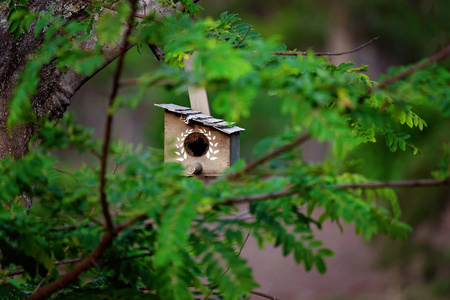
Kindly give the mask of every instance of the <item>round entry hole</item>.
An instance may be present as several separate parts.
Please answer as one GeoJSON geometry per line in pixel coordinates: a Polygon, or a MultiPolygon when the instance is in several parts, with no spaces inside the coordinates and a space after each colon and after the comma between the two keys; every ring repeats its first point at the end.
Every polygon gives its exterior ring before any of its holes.
{"type": "Polygon", "coordinates": [[[188,155],[195,157],[200,157],[206,154],[209,148],[209,143],[208,139],[204,134],[197,132],[193,133],[192,133],[186,137],[184,143],[184,147],[188,155]]]}

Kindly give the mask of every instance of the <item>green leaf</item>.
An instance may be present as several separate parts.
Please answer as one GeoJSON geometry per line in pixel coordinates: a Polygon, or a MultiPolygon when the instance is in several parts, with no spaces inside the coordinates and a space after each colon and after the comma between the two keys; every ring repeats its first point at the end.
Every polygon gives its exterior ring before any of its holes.
{"type": "Polygon", "coordinates": [[[404,139],[399,139],[398,144],[399,148],[404,151],[406,150],[406,143],[404,139]]]}
{"type": "Polygon", "coordinates": [[[406,119],[406,123],[411,129],[413,126],[413,119],[409,114],[408,117],[406,119]]]}
{"type": "Polygon", "coordinates": [[[314,257],[314,262],[317,269],[320,274],[325,274],[327,269],[326,266],[326,265],[322,257],[318,255],[317,255],[315,256],[314,257]]]}
{"type": "Polygon", "coordinates": [[[332,250],[324,248],[317,250],[317,255],[322,256],[328,257],[332,257],[336,255],[335,254],[332,250]]]}

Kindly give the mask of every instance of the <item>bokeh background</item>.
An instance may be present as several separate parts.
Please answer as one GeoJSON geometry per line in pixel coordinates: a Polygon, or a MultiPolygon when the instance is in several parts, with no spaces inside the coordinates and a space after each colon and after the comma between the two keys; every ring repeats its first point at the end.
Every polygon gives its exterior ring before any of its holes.
{"type": "MultiPolygon", "coordinates": [[[[259,291],[284,299],[405,299],[450,299],[450,188],[397,189],[404,214],[402,219],[415,227],[407,242],[391,241],[380,236],[366,243],[360,236],[355,236],[352,226],[346,226],[342,234],[335,224],[325,224],[323,231],[317,233],[318,238],[337,253],[335,257],[328,259],[328,272],[323,276],[314,271],[308,273],[290,257],[283,257],[280,250],[270,248],[260,251],[250,238],[242,253],[254,270],[254,276],[260,284],[259,291]]],[[[204,8],[202,15],[217,18],[221,12],[238,13],[245,23],[249,23],[266,38],[275,36],[290,49],[340,52],[353,49],[375,37],[381,36],[374,44],[350,55],[332,58],[333,63],[352,61],[369,65],[368,75],[374,80],[391,66],[410,64],[432,54],[450,42],[450,0],[285,0],[271,1],[249,0],[204,0],[199,2],[204,8]]],[[[422,151],[422,156],[413,156],[411,152],[390,153],[381,137],[378,143],[358,147],[347,159],[366,160],[366,164],[356,163],[351,171],[359,172],[370,178],[381,180],[429,178],[439,159],[442,143],[450,138],[450,122],[436,111],[419,107],[414,109],[429,125],[424,132],[413,131],[414,142],[422,151]]],[[[116,117],[114,132],[115,138],[154,148],[163,148],[163,111],[152,103],[174,103],[189,107],[188,92],[179,94],[159,88],[149,88],[143,101],[136,110],[122,109],[116,117]]],[[[254,105],[250,116],[239,121],[238,125],[247,129],[241,136],[241,156],[251,161],[254,147],[262,140],[282,132],[289,125],[279,109],[279,103],[260,94],[254,105]]],[[[76,94],[69,109],[80,123],[93,127],[96,135],[100,138],[104,122],[103,118],[112,79],[113,64],[99,73],[76,94]]],[[[147,48],[129,50],[126,59],[125,78],[133,78],[157,68],[159,63],[147,48]]],[[[310,162],[321,161],[330,155],[327,145],[312,141],[303,146],[306,160],[310,162]]],[[[68,169],[78,167],[81,160],[94,163],[93,158],[73,152],[61,153],[61,160],[68,169]]],[[[138,92],[136,87],[127,87],[121,90],[122,95],[133,95],[138,92]]]]}

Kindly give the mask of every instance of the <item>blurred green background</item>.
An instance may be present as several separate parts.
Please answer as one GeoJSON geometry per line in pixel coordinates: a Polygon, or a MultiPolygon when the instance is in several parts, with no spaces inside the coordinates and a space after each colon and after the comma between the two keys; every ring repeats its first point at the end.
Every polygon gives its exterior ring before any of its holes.
{"type": "MultiPolygon", "coordinates": [[[[332,62],[353,61],[358,65],[362,63],[370,65],[368,75],[374,80],[391,66],[410,64],[431,55],[450,42],[450,0],[296,0],[263,1],[253,0],[205,0],[198,3],[205,8],[201,15],[217,18],[221,12],[238,13],[245,23],[249,23],[266,38],[275,36],[290,49],[339,52],[353,49],[375,37],[381,36],[374,44],[350,55],[332,58],[332,62]]],[[[450,299],[450,188],[434,188],[399,189],[398,193],[406,221],[414,227],[415,231],[407,242],[393,242],[383,238],[377,238],[366,247],[358,243],[352,245],[352,240],[334,251],[348,253],[350,247],[359,247],[359,251],[370,253],[358,269],[332,271],[333,261],[329,267],[329,274],[319,278],[317,291],[302,295],[301,299],[450,299]],[[350,284],[355,272],[367,280],[350,284]],[[389,278],[371,280],[380,274],[389,278]],[[330,283],[339,279],[342,284],[330,283]]],[[[378,143],[361,146],[349,156],[348,160],[365,160],[366,164],[356,164],[351,170],[377,180],[393,180],[431,177],[430,172],[435,169],[441,152],[442,143],[450,139],[450,121],[435,110],[418,107],[414,109],[430,125],[423,131],[412,131],[413,141],[422,151],[422,156],[414,156],[410,151],[391,153],[385,145],[384,139],[380,137],[378,143]]],[[[187,91],[181,94],[159,88],[150,88],[137,110],[122,109],[117,116],[114,130],[115,138],[156,148],[163,148],[163,109],[154,107],[152,103],[172,103],[189,106],[187,91]]],[[[241,135],[241,157],[252,159],[254,146],[261,140],[284,131],[289,125],[287,118],[280,113],[279,103],[261,94],[255,102],[250,116],[239,121],[238,125],[247,129],[241,135]]],[[[105,120],[99,118],[105,110],[112,76],[113,64],[98,74],[77,93],[69,109],[81,123],[93,127],[99,138],[105,120]]],[[[125,78],[136,78],[143,72],[154,70],[160,64],[147,48],[129,50],[126,60],[125,78]]],[[[330,156],[327,145],[311,142],[304,146],[307,161],[320,161],[330,156]]],[[[77,167],[81,158],[71,152],[61,155],[68,168],[77,167]]],[[[294,287],[292,291],[268,289],[282,299],[300,299],[294,287]]],[[[134,95],[138,92],[136,87],[127,87],[120,91],[125,95],[134,95]]],[[[304,275],[297,270],[295,274],[300,282],[304,275]]],[[[335,259],[349,259],[338,255],[335,259]]],[[[339,239],[340,235],[329,237],[339,239]]],[[[89,161],[93,158],[82,156],[89,161]]]]}

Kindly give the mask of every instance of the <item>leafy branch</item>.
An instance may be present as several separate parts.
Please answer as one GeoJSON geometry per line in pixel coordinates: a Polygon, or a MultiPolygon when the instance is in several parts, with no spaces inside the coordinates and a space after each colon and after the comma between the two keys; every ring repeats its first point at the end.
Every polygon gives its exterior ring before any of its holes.
{"type": "Polygon", "coordinates": [[[65,275],[41,289],[32,294],[28,299],[45,299],[58,290],[64,287],[77,278],[81,274],[94,266],[96,262],[101,256],[110,246],[115,236],[121,231],[132,225],[136,221],[141,219],[141,216],[114,227],[112,219],[109,211],[106,193],[106,172],[113,119],[113,115],[110,109],[112,108],[119,89],[119,80],[123,69],[124,57],[129,45],[128,39],[132,31],[134,15],[137,8],[137,0],[129,0],[131,7],[131,13],[127,21],[127,27],[122,42],[122,46],[117,66],[114,75],[112,89],[109,100],[106,123],[105,127],[99,177],[100,185],[99,183],[100,203],[102,207],[102,211],[106,224],[107,231],[103,235],[98,245],[82,262],[78,264],[69,272],[65,275]]]}
{"type": "Polygon", "coordinates": [[[234,173],[232,173],[226,176],[226,180],[234,180],[238,179],[244,175],[248,173],[260,165],[275,157],[300,145],[310,139],[310,134],[305,134],[300,136],[296,139],[289,143],[285,145],[280,147],[273,151],[265,155],[259,159],[249,164],[244,168],[234,173]]]}
{"type": "Polygon", "coordinates": [[[430,57],[413,65],[401,72],[393,76],[388,78],[381,82],[376,86],[375,90],[380,90],[385,88],[389,85],[397,81],[401,80],[407,76],[427,67],[433,63],[436,63],[442,61],[450,56],[450,44],[449,44],[443,48],[439,51],[430,57]]]}
{"type": "MultiPolygon", "coordinates": [[[[345,189],[369,189],[392,188],[404,188],[441,186],[450,185],[450,178],[445,179],[421,179],[413,180],[391,181],[380,182],[362,183],[345,183],[332,185],[328,186],[332,188],[345,189]]],[[[258,194],[236,197],[236,198],[224,201],[222,204],[227,205],[235,205],[245,203],[249,203],[268,200],[271,200],[284,197],[296,195],[300,193],[298,190],[292,189],[286,189],[281,191],[275,192],[258,194]]]]}

